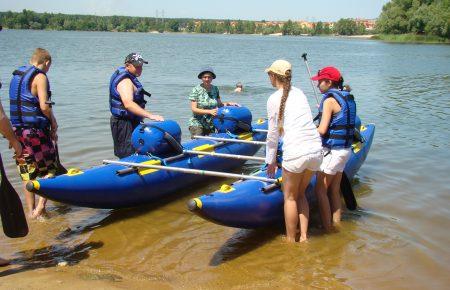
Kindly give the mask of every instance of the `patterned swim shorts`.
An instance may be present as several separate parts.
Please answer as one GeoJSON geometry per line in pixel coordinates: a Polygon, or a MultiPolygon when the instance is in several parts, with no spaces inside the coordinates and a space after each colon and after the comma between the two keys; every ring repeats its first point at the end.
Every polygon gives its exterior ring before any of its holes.
{"type": "Polygon", "coordinates": [[[17,138],[23,147],[24,161],[16,161],[19,173],[23,181],[26,181],[36,179],[37,177],[54,176],[56,171],[56,167],[55,163],[56,157],[56,153],[54,145],[51,139],[49,131],[36,128],[14,128],[14,132],[17,138]]]}

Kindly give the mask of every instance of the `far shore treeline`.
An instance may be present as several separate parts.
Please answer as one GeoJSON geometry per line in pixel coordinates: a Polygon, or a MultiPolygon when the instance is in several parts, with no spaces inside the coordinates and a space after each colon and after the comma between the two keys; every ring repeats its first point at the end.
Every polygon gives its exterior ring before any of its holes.
{"type": "Polygon", "coordinates": [[[112,16],[75,15],[47,13],[37,13],[30,10],[24,10],[21,12],[0,12],[0,24],[9,29],[62,30],[101,31],[114,31],[125,32],[129,31],[140,32],[173,32],[245,34],[269,34],[280,33],[284,35],[299,35],[303,34],[314,35],[330,34],[351,35],[365,34],[365,26],[351,19],[342,19],[335,23],[329,23],[319,22],[308,25],[296,22],[290,20],[285,22],[277,21],[219,20],[176,19],[172,18],[167,19],[148,17],[112,16]]]}
{"type": "Polygon", "coordinates": [[[368,31],[362,19],[341,19],[336,22],[320,22],[311,23],[303,21],[269,21],[229,20],[170,18],[115,16],[75,15],[47,13],[37,13],[30,10],[24,10],[20,12],[0,12],[0,25],[12,29],[61,30],[140,32],[178,32],[201,33],[236,34],[255,34],[310,35],[353,35],[378,34],[377,38],[390,41],[411,42],[450,42],[450,0],[393,0],[384,5],[381,13],[374,28],[368,31]]]}

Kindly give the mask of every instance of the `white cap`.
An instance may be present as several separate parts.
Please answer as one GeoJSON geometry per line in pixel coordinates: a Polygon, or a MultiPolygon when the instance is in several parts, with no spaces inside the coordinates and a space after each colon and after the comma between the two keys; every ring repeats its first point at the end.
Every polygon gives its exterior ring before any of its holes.
{"type": "Polygon", "coordinates": [[[286,75],[286,71],[292,69],[292,66],[288,61],[284,60],[275,60],[269,68],[265,69],[265,72],[271,72],[279,75],[284,76],[286,75]]]}

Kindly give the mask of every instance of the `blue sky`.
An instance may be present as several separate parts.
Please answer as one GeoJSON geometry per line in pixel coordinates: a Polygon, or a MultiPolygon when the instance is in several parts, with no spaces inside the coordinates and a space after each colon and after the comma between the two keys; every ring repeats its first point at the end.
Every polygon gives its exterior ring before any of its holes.
{"type": "Polygon", "coordinates": [[[192,0],[168,0],[164,1],[138,0],[130,1],[122,0],[24,0],[1,0],[0,5],[0,11],[20,11],[25,8],[39,12],[56,12],[72,14],[118,15],[155,17],[157,12],[161,18],[163,11],[166,18],[193,18],[216,19],[281,20],[334,21],[343,18],[375,18],[380,14],[382,6],[389,0],[316,0],[312,1],[300,0],[280,0],[276,1],[256,0],[212,0],[208,1],[192,0]]]}

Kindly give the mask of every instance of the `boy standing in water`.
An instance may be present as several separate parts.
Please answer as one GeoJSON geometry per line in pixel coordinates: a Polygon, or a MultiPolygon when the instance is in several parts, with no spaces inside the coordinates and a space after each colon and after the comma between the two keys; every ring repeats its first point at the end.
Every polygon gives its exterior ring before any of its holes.
{"type": "Polygon", "coordinates": [[[343,172],[346,164],[351,154],[351,146],[353,142],[355,129],[356,105],[353,96],[347,91],[343,91],[343,79],[339,70],[333,67],[326,67],[317,72],[319,73],[311,79],[318,81],[318,87],[323,95],[319,108],[319,124],[318,131],[322,138],[322,145],[325,151],[321,169],[317,175],[316,193],[318,200],[320,213],[325,230],[331,230],[331,222],[337,226],[341,220],[341,209],[340,186],[343,172]]]}
{"type": "Polygon", "coordinates": [[[48,51],[41,48],[37,48],[32,55],[29,65],[22,66],[13,72],[13,77],[11,81],[9,93],[10,101],[10,118],[16,136],[23,148],[24,158],[16,161],[17,163],[20,175],[24,183],[25,198],[28,210],[28,217],[33,218],[42,217],[45,213],[46,198],[39,197],[38,204],[35,204],[35,194],[26,190],[26,183],[30,180],[52,176],[56,173],[56,168],[55,163],[56,157],[55,147],[53,142],[57,142],[57,123],[52,111],[50,98],[51,94],[49,82],[46,74],[49,70],[51,65],[51,57],[48,51]]]}

